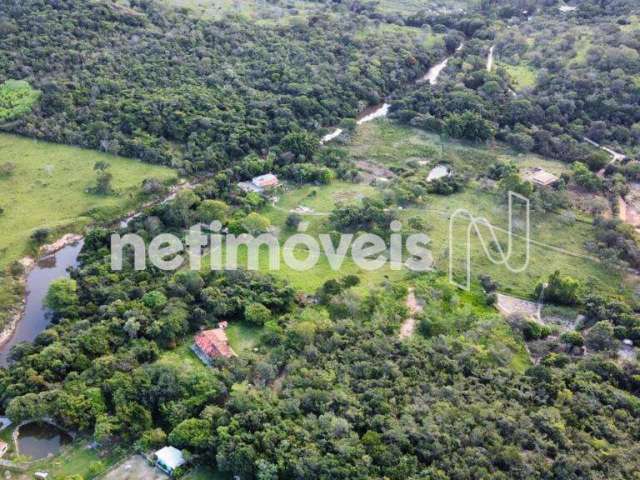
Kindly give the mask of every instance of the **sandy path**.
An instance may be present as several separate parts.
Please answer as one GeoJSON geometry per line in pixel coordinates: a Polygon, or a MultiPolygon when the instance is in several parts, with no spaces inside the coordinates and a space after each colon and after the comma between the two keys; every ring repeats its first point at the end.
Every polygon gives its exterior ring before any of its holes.
{"type": "Polygon", "coordinates": [[[404,339],[410,337],[414,333],[416,325],[416,321],[415,316],[422,311],[423,307],[419,304],[416,298],[414,289],[412,287],[409,291],[406,302],[408,308],[410,313],[410,317],[405,320],[402,325],[400,329],[400,339],[404,339]]]}

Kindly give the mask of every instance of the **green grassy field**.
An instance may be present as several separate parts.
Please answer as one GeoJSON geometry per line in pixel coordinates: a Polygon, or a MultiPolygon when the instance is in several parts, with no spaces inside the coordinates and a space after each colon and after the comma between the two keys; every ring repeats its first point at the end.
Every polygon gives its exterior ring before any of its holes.
{"type": "Polygon", "coordinates": [[[238,355],[242,355],[243,353],[252,351],[255,347],[264,329],[260,327],[255,326],[240,322],[234,322],[229,324],[227,331],[229,342],[232,348],[238,355]]]}
{"type": "Polygon", "coordinates": [[[457,11],[461,9],[469,11],[469,9],[478,4],[472,0],[451,0],[446,2],[442,2],[427,0],[380,0],[378,3],[378,10],[385,13],[413,14],[419,11],[424,10],[431,12],[443,13],[453,11],[457,11]]]}
{"type": "MultiPolygon", "coordinates": [[[[494,191],[488,191],[472,178],[497,161],[513,162],[520,168],[541,167],[557,175],[569,171],[566,164],[530,154],[516,154],[507,147],[498,144],[488,147],[444,140],[435,135],[397,125],[389,121],[377,121],[361,126],[347,148],[353,158],[370,160],[391,167],[406,167],[411,164],[421,176],[444,158],[457,173],[467,174],[472,179],[464,191],[451,196],[428,195],[423,205],[414,205],[398,212],[405,225],[413,218],[421,218],[431,239],[431,247],[436,269],[448,272],[450,256],[449,236],[450,216],[460,208],[479,218],[486,218],[494,227],[496,238],[506,251],[507,246],[508,210],[506,202],[494,191]],[[426,165],[415,167],[416,160],[426,161],[426,165]]],[[[503,291],[522,297],[531,296],[537,284],[556,270],[611,293],[626,294],[630,288],[619,272],[606,270],[586,248],[586,242],[594,239],[589,217],[579,214],[576,221],[560,214],[531,211],[530,248],[527,256],[524,226],[524,209],[515,209],[514,238],[508,267],[489,259],[482,244],[474,229],[470,237],[472,280],[480,274],[488,274],[498,281],[503,291]],[[514,271],[523,268],[523,273],[514,271]]],[[[354,274],[362,278],[358,290],[365,292],[387,280],[406,281],[411,275],[406,271],[393,271],[387,266],[371,272],[360,269],[349,257],[338,270],[333,270],[323,253],[312,270],[302,271],[292,270],[283,260],[284,241],[296,232],[286,229],[285,220],[289,213],[300,206],[312,210],[303,216],[307,233],[313,236],[331,231],[327,217],[337,204],[356,204],[366,197],[381,198],[383,193],[378,187],[334,181],[331,185],[293,187],[279,196],[278,203],[259,212],[269,218],[279,237],[281,249],[279,270],[270,271],[266,246],[262,249],[259,258],[259,270],[287,280],[298,290],[313,294],[325,281],[354,274]]],[[[452,258],[453,272],[457,279],[466,272],[466,250],[469,221],[463,217],[452,224],[452,258]]],[[[238,259],[240,267],[247,267],[247,250],[240,247],[238,259]]],[[[488,228],[481,226],[480,232],[488,247],[492,237],[488,228]]],[[[296,258],[305,258],[307,251],[303,246],[293,250],[296,258]]],[[[499,255],[489,247],[489,253],[496,259],[499,255]]]]}
{"type": "Polygon", "coordinates": [[[306,13],[317,10],[322,6],[318,3],[293,0],[286,2],[272,2],[261,0],[160,0],[167,5],[173,7],[189,9],[194,15],[209,19],[218,19],[228,15],[238,15],[255,21],[272,23],[277,22],[286,22],[296,18],[303,18],[306,13]]]}
{"type": "Polygon", "coordinates": [[[0,163],[11,162],[17,166],[15,172],[10,177],[0,177],[0,205],[5,211],[0,217],[0,230],[3,234],[0,240],[0,269],[5,267],[9,262],[17,259],[29,251],[29,236],[36,229],[42,227],[63,231],[81,227],[100,217],[114,218],[134,207],[136,203],[135,193],[144,178],[153,177],[163,180],[175,177],[175,172],[170,169],[80,148],[52,144],[11,135],[0,134],[0,163]],[[96,177],[93,167],[96,161],[105,161],[109,163],[116,195],[103,196],[87,193],[86,189],[94,183],[96,177]]]}
{"type": "Polygon", "coordinates": [[[512,65],[501,63],[499,66],[504,68],[512,78],[514,82],[514,86],[515,90],[520,90],[534,87],[536,83],[536,79],[537,75],[535,70],[526,64],[512,65]]]}
{"type": "MultiPolygon", "coordinates": [[[[583,222],[568,223],[561,215],[533,213],[531,217],[531,246],[529,266],[523,273],[511,273],[505,266],[496,265],[487,259],[476,236],[472,234],[472,278],[483,272],[497,279],[504,290],[523,296],[530,295],[538,281],[558,269],[564,273],[594,283],[611,292],[618,292],[626,288],[619,273],[605,270],[585,249],[585,242],[594,237],[590,224],[583,222]]],[[[408,160],[423,159],[430,163],[423,167],[425,176],[429,169],[444,157],[458,173],[478,173],[497,160],[512,161],[520,168],[539,166],[558,175],[568,170],[566,164],[532,155],[517,155],[508,148],[497,145],[490,149],[451,141],[443,141],[435,135],[397,125],[386,120],[367,124],[360,128],[350,147],[353,156],[370,159],[385,165],[406,166],[408,160]]],[[[495,227],[507,229],[508,211],[504,202],[493,193],[487,192],[472,182],[463,192],[449,196],[429,195],[424,206],[406,209],[402,213],[403,218],[419,217],[423,219],[432,242],[432,250],[437,267],[442,270],[448,269],[449,216],[458,209],[465,209],[477,217],[486,217],[495,227]]],[[[458,272],[463,271],[468,222],[454,222],[454,264],[458,272]]],[[[524,238],[515,238],[512,264],[516,268],[524,264],[525,258],[524,238]]],[[[504,232],[497,232],[497,238],[506,246],[506,239],[504,232]]],[[[490,238],[487,230],[483,229],[483,237],[490,238]]]]}
{"type": "MultiPolygon", "coordinates": [[[[61,453],[53,457],[39,460],[30,465],[25,475],[16,477],[22,479],[33,478],[34,473],[38,471],[45,471],[49,473],[50,477],[55,480],[68,478],[73,475],[81,475],[83,479],[90,480],[105,472],[123,458],[123,453],[119,454],[112,450],[88,448],[91,441],[84,436],[70,444],[63,447],[61,453]]],[[[0,433],[0,439],[8,443],[10,447],[4,458],[11,460],[14,453],[13,444],[11,437],[14,429],[10,427],[0,433]]]]}
{"type": "Polygon", "coordinates": [[[157,363],[166,365],[177,366],[186,371],[205,373],[209,371],[207,366],[192,352],[191,347],[193,343],[193,339],[189,337],[183,340],[174,350],[164,351],[157,361],[157,363]]]}

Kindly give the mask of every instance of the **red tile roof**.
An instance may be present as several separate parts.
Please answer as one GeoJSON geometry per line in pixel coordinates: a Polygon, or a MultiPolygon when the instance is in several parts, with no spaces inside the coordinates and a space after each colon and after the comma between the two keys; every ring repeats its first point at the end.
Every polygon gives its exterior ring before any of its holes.
{"type": "Polygon", "coordinates": [[[195,341],[196,346],[209,358],[222,357],[228,358],[236,355],[229,345],[226,333],[223,329],[219,328],[217,329],[207,330],[202,332],[196,336],[195,341]]]}

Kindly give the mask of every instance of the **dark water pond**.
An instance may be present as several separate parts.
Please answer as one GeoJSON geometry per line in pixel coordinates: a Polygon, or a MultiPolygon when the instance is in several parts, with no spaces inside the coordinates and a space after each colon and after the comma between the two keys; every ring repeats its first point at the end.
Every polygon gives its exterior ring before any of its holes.
{"type": "Polygon", "coordinates": [[[56,455],[62,446],[71,442],[72,438],[66,433],[51,424],[39,422],[33,422],[20,426],[19,433],[17,441],[20,454],[36,459],[46,458],[49,454],[56,455]]]}
{"type": "Polygon", "coordinates": [[[68,277],[67,268],[77,266],[78,256],[82,248],[83,242],[81,241],[75,244],[66,246],[54,254],[40,259],[35,268],[28,274],[26,287],[27,291],[25,311],[23,318],[17,325],[16,329],[12,336],[0,349],[0,366],[6,366],[8,362],[8,355],[11,348],[18,343],[26,341],[31,343],[49,324],[50,320],[43,302],[51,282],[60,278],[68,277]]]}

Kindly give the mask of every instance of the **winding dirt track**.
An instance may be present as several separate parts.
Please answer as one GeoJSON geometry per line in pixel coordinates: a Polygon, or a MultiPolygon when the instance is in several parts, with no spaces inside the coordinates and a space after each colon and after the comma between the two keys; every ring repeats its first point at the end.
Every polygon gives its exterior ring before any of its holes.
{"type": "Polygon", "coordinates": [[[411,337],[415,331],[416,323],[415,315],[421,312],[423,308],[418,302],[416,298],[414,289],[412,287],[409,291],[406,302],[408,308],[410,313],[410,317],[405,320],[401,326],[399,335],[400,339],[405,339],[411,337]]]}

